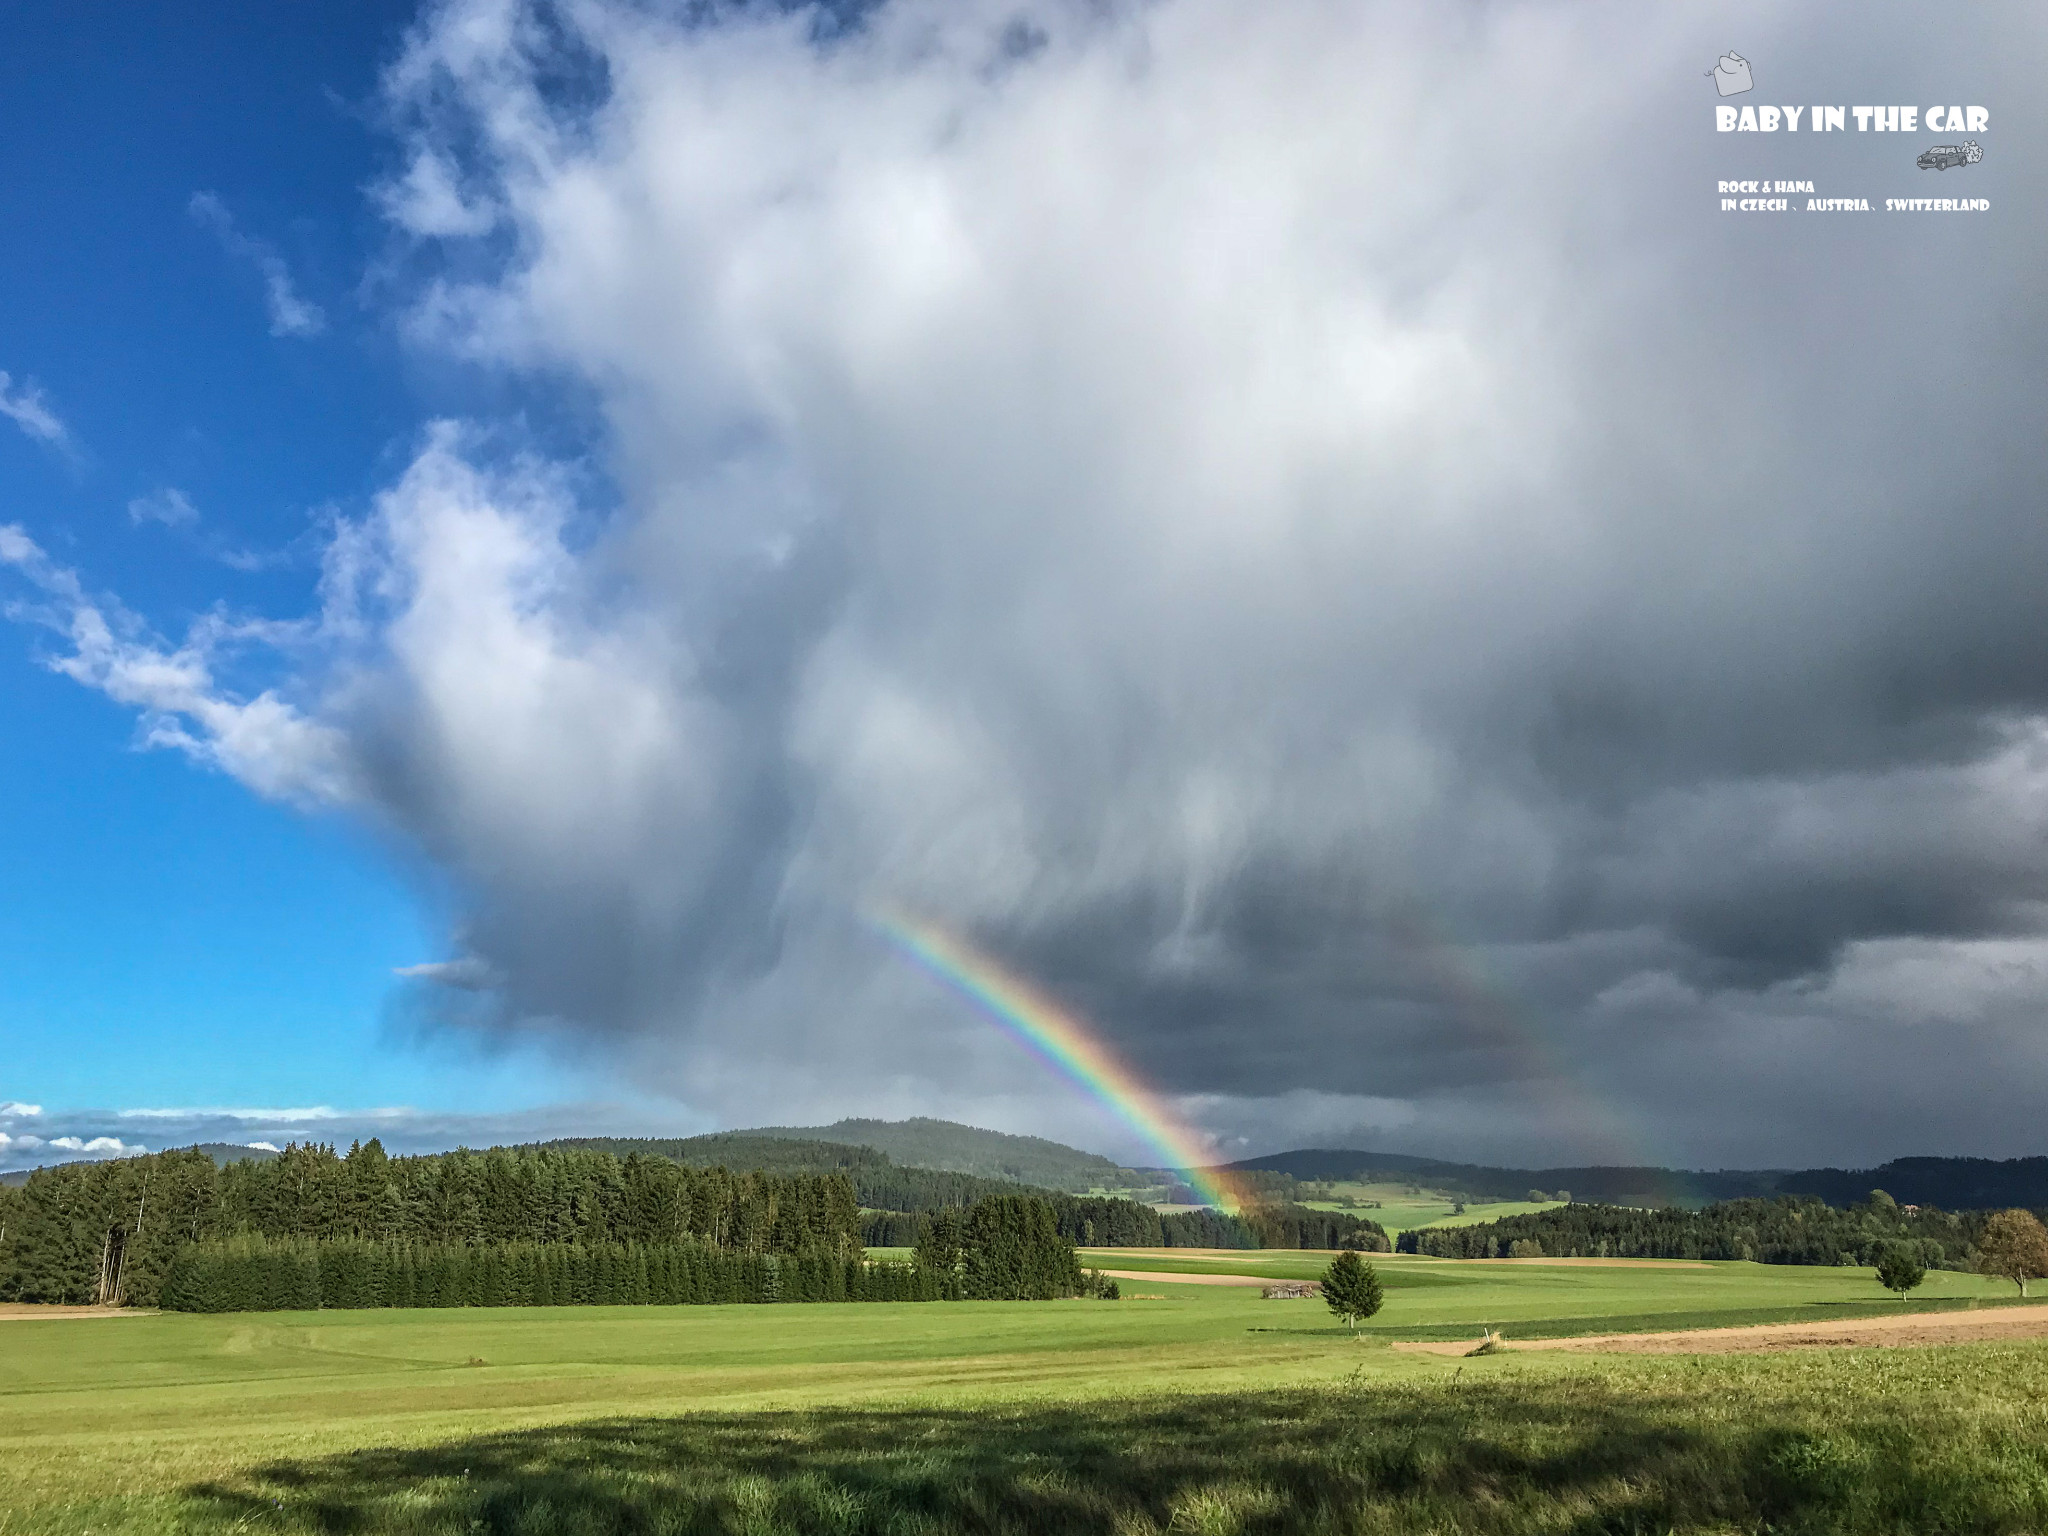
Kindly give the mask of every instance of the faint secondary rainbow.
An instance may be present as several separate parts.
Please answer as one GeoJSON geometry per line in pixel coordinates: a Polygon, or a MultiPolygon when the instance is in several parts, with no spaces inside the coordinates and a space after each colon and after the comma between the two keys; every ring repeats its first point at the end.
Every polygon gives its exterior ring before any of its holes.
{"type": "Polygon", "coordinates": [[[1179,1171],[1202,1201],[1224,1209],[1234,1209],[1242,1202],[1226,1176],[1206,1166],[1208,1154],[1198,1139],[1081,1018],[965,941],[932,923],[889,912],[873,918],[875,929],[901,954],[976,1006],[1014,1038],[1025,1044],[1111,1111],[1160,1154],[1163,1165],[1179,1171]]]}

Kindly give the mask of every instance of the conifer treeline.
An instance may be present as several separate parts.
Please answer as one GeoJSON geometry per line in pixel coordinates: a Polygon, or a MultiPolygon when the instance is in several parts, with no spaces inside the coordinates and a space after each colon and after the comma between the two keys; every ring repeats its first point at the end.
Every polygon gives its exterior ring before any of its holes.
{"type": "MultiPolygon", "coordinates": [[[[1186,1214],[1162,1215],[1148,1206],[1119,1197],[1083,1197],[1038,1190],[1028,1190],[1052,1211],[1058,1232],[1068,1243],[1083,1246],[1122,1247],[1168,1246],[1257,1247],[1256,1238],[1238,1219],[1206,1210],[1192,1214],[1209,1220],[1191,1222],[1186,1214]]],[[[917,1246],[934,1220],[942,1220],[975,1202],[945,1202],[922,1208],[869,1210],[863,1216],[863,1240],[870,1247],[900,1248],[917,1246]]],[[[998,1186],[1003,1195],[1015,1195],[1017,1185],[998,1186]]]]}
{"type": "Polygon", "coordinates": [[[707,1242],[566,1244],[486,1243],[478,1245],[378,1242],[355,1238],[270,1238],[253,1234],[187,1244],[176,1255],[160,1288],[159,1304],[169,1310],[202,1312],[369,1307],[454,1307],[1052,1299],[1096,1292],[1041,1198],[1001,1195],[929,1218],[912,1263],[874,1262],[821,1249],[779,1254],[726,1251],[707,1242]]]}
{"type": "Polygon", "coordinates": [[[154,1305],[173,1258],[182,1246],[242,1235],[473,1247],[510,1244],[651,1246],[694,1242],[739,1255],[827,1253],[841,1260],[860,1254],[860,1205],[844,1175],[734,1173],[721,1168],[691,1169],[662,1158],[592,1152],[507,1150],[389,1158],[374,1140],[339,1157],[331,1146],[292,1146],[274,1160],[217,1165],[203,1153],[189,1151],[39,1170],[0,1207],[6,1230],[0,1242],[0,1300],[84,1303],[118,1296],[134,1304],[154,1305]]]}
{"type": "Polygon", "coordinates": [[[654,1244],[422,1244],[354,1239],[267,1238],[247,1235],[185,1246],[172,1261],[158,1301],[167,1310],[206,1312],[329,1308],[623,1305],[937,1300],[960,1287],[945,1276],[905,1263],[873,1263],[823,1252],[778,1255],[729,1252],[701,1242],[654,1244]]]}
{"type": "Polygon", "coordinates": [[[1241,1218],[1257,1238],[1256,1246],[1269,1249],[1328,1249],[1349,1247],[1364,1251],[1389,1252],[1392,1245],[1379,1222],[1344,1212],[1317,1209],[1291,1202],[1256,1204],[1246,1207],[1241,1218]]]}
{"type": "Polygon", "coordinates": [[[1049,1204],[1041,1197],[1010,1195],[983,1199],[965,1212],[941,1211],[926,1218],[914,1256],[914,1267],[921,1273],[945,1277],[954,1295],[970,1300],[1047,1299],[1080,1294],[1085,1281],[1072,1244],[1061,1236],[1049,1204]]]}
{"type": "MultiPolygon", "coordinates": [[[[21,1188],[0,1186],[0,1300],[81,1303],[115,1299],[153,1306],[179,1248],[241,1236],[439,1246],[634,1244],[642,1248],[694,1243],[741,1255],[828,1253],[843,1263],[864,1246],[913,1246],[919,1241],[919,1214],[886,1211],[863,1218],[861,1196],[848,1171],[763,1173],[683,1165],[661,1155],[559,1147],[499,1149],[392,1158],[373,1139],[341,1156],[325,1145],[291,1146],[273,1160],[217,1164],[196,1150],[38,1170],[21,1188]]],[[[1377,1224],[1346,1214],[1279,1205],[1252,1207],[1240,1216],[1206,1210],[1163,1215],[1128,1199],[1057,1194],[956,1174],[892,1168],[884,1160],[855,1169],[878,1194],[931,1203],[925,1214],[1027,1195],[1045,1201],[1058,1234],[1068,1245],[1228,1247],[1381,1247],[1386,1237],[1377,1224]]]]}
{"type": "MultiPolygon", "coordinates": [[[[637,1151],[700,1166],[712,1162],[782,1171],[843,1172],[853,1183],[865,1217],[865,1240],[870,1247],[914,1246],[924,1213],[966,1208],[984,1199],[1019,1193],[1017,1182],[949,1171],[901,1166],[873,1148],[824,1141],[774,1138],[739,1132],[678,1139],[581,1138],[539,1144],[539,1149],[589,1148],[624,1156],[637,1151]]],[[[1348,1213],[1310,1209],[1293,1201],[1296,1181],[1282,1174],[1257,1173],[1236,1176],[1253,1190],[1254,1202],[1241,1216],[1205,1209],[1162,1214],[1142,1202],[1119,1196],[1081,1195],[1026,1185],[1022,1191],[1047,1201],[1053,1207],[1063,1236],[1079,1246],[1165,1246],[1225,1248],[1334,1248],[1350,1242],[1367,1251],[1388,1251],[1391,1246],[1378,1222],[1348,1213]]]]}
{"type": "Polygon", "coordinates": [[[1579,1204],[1467,1226],[1414,1229],[1400,1235],[1399,1251],[1448,1258],[1485,1258],[1530,1256],[1749,1260],[1762,1263],[1804,1265],[1873,1264],[1884,1249],[1902,1250],[1925,1267],[1965,1270],[1975,1267],[1976,1241],[1990,1212],[1947,1213],[1929,1206],[1907,1209],[1876,1190],[1868,1200],[1841,1210],[1807,1196],[1727,1201],[1698,1210],[1579,1204]]]}
{"type": "MultiPolygon", "coordinates": [[[[1240,1249],[1279,1248],[1325,1249],[1352,1245],[1364,1251],[1390,1252],[1392,1245],[1379,1223],[1342,1212],[1323,1211],[1296,1205],[1259,1205],[1234,1214],[1206,1208],[1163,1214],[1136,1202],[1113,1197],[1083,1197],[1033,1190],[1052,1211],[1061,1237],[1080,1247],[1170,1247],[1240,1249]]],[[[940,1209],[921,1213],[891,1210],[868,1211],[863,1218],[863,1240],[870,1247],[913,1247],[940,1209]]]]}
{"type": "MultiPolygon", "coordinates": [[[[1018,1193],[1018,1182],[944,1170],[901,1166],[876,1149],[819,1141],[775,1138],[742,1133],[719,1133],[684,1139],[630,1138],[577,1138],[552,1141],[517,1150],[578,1150],[607,1152],[622,1159],[637,1154],[666,1158],[694,1167],[750,1168],[780,1173],[842,1173],[851,1180],[862,1208],[912,1214],[943,1209],[963,1209],[986,1197],[1018,1193]]],[[[1054,1192],[1026,1185],[1027,1192],[1051,1199],[1054,1192]]],[[[1118,1202],[1142,1211],[1149,1208],[1126,1200],[1118,1202]]]]}

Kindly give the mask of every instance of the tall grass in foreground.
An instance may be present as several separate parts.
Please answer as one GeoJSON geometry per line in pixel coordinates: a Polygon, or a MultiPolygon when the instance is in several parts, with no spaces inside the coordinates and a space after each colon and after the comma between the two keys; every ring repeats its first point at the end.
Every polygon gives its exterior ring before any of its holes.
{"type": "MultiPolygon", "coordinates": [[[[2048,1527],[2048,1349],[1993,1346],[1535,1365],[1477,1360],[1451,1380],[1219,1395],[1162,1396],[1058,1406],[1022,1403],[699,1415],[599,1422],[280,1463],[151,1504],[162,1528],[340,1533],[500,1533],[504,1536],[604,1536],[631,1532],[938,1536],[942,1533],[1641,1532],[2021,1532],[2048,1527]]],[[[133,1511],[97,1506],[97,1528],[152,1528],[133,1511]]]]}

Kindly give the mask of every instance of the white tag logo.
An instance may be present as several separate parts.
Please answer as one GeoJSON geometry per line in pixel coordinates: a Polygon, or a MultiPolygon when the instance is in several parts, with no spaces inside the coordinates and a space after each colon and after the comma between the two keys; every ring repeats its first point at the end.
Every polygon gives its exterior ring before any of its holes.
{"type": "Polygon", "coordinates": [[[1750,91],[1753,84],[1749,62],[1741,56],[1731,51],[1721,57],[1714,70],[1710,72],[1716,83],[1719,94],[1723,97],[1750,91]]]}

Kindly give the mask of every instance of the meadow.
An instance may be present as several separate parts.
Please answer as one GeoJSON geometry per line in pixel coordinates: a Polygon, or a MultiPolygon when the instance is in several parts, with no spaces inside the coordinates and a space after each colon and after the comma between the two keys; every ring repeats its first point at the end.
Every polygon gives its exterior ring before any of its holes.
{"type": "MultiPolygon", "coordinates": [[[[1373,1255],[1389,1304],[1363,1331],[1388,1338],[1439,1339],[1473,1336],[1489,1324],[1520,1338],[1557,1337],[1596,1331],[1644,1331],[1884,1315],[1901,1310],[1900,1301],[1878,1287],[1869,1269],[1754,1264],[1635,1261],[1596,1265],[1547,1261],[1455,1261],[1400,1255],[1373,1255]]],[[[1275,1280],[1314,1279],[1330,1258],[1321,1253],[1083,1249],[1083,1263],[1098,1268],[1171,1274],[1236,1274],[1275,1280]]],[[[1982,1276],[1933,1269],[1912,1296],[1911,1307],[1920,1312],[2018,1299],[2011,1285],[1982,1276]]],[[[1318,1327],[1315,1302],[1295,1304],[1318,1327]]]]}
{"type": "Polygon", "coordinates": [[[1301,1203],[1316,1209],[1348,1211],[1377,1221],[1390,1235],[1425,1226],[1466,1225],[1557,1208],[1563,1201],[1471,1201],[1410,1185],[1332,1181],[1316,1188],[1328,1188],[1330,1198],[1304,1198],[1301,1203]]]}
{"type": "MultiPolygon", "coordinates": [[[[1383,1261],[1388,1306],[1354,1339],[1315,1302],[1262,1301],[1256,1288],[1184,1284],[1190,1273],[1313,1274],[1323,1255],[1111,1251],[1087,1259],[1156,1276],[1126,1286],[1164,1300],[170,1315],[0,1322],[0,1533],[147,1532],[845,1532],[2041,1530],[2048,1516],[2048,1348],[2026,1343],[1685,1360],[1516,1354],[1460,1359],[1397,1352],[1389,1338],[1566,1332],[1898,1311],[1866,1271],[1719,1264],[1688,1268],[1383,1261]]],[[[1954,1306],[2012,1296],[1973,1276],[1934,1275],[1935,1300],[1954,1306]]]]}
{"type": "MultiPolygon", "coordinates": [[[[1565,1202],[1496,1201],[1474,1202],[1408,1185],[1376,1184],[1334,1181],[1327,1185],[1331,1198],[1301,1196],[1298,1203],[1310,1209],[1354,1215],[1377,1222],[1391,1237],[1413,1228],[1432,1226],[1461,1226],[1556,1208],[1565,1202]]],[[[1099,1190],[1097,1192],[1140,1199],[1163,1215],[1193,1213],[1205,1207],[1150,1200],[1147,1191],[1099,1190]]]]}

